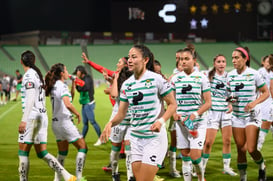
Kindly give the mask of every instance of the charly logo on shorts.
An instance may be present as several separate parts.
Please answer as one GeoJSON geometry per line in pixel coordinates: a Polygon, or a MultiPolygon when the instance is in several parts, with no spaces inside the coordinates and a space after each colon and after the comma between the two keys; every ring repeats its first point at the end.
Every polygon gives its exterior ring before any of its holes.
{"type": "Polygon", "coordinates": [[[151,161],[154,162],[155,162],[156,156],[157,155],[152,155],[150,158],[151,161]]]}

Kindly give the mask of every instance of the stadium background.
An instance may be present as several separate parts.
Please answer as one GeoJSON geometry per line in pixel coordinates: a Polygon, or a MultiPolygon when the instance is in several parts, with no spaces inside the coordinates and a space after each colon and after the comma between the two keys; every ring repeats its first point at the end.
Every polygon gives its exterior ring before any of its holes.
{"type": "MultiPolygon", "coordinates": [[[[88,51],[90,59],[110,69],[115,69],[115,65],[119,57],[126,56],[130,47],[135,43],[146,43],[155,54],[155,58],[161,62],[163,74],[170,75],[175,64],[174,59],[175,51],[184,47],[189,43],[193,43],[196,47],[199,62],[202,70],[212,68],[212,59],[216,54],[221,53],[225,55],[228,61],[227,70],[232,69],[231,56],[232,50],[239,46],[248,46],[250,50],[253,69],[259,67],[261,57],[272,52],[272,24],[273,20],[272,5],[272,0],[220,0],[216,1],[206,0],[115,0],[92,0],[66,1],[62,0],[56,1],[51,0],[41,1],[29,0],[25,1],[13,0],[2,0],[0,4],[0,15],[2,23],[0,30],[0,61],[2,65],[0,71],[14,76],[15,69],[22,69],[19,63],[20,53],[27,48],[33,50],[38,58],[37,63],[44,74],[53,63],[62,62],[66,64],[70,73],[81,61],[80,55],[83,48],[88,51]],[[165,20],[166,16],[175,17],[175,21],[170,23],[165,20]],[[176,10],[167,10],[167,5],[174,5],[176,10]],[[164,10],[164,17],[158,13],[164,10]]],[[[103,77],[93,71],[95,80],[103,77]]]]}

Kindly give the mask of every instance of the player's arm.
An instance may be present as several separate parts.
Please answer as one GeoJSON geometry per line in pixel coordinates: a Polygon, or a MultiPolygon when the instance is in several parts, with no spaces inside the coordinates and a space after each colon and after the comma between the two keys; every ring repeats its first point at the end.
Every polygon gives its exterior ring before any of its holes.
{"type": "Polygon", "coordinates": [[[270,82],[270,92],[272,98],[273,96],[273,79],[271,79],[270,82]]]}
{"type": "Polygon", "coordinates": [[[209,109],[211,106],[212,105],[211,100],[211,92],[209,91],[205,91],[207,92],[203,92],[202,95],[204,99],[204,104],[202,104],[200,108],[197,111],[190,115],[190,119],[193,120],[197,117],[201,115],[208,110],[209,110],[209,109]]]}
{"type": "Polygon", "coordinates": [[[164,96],[163,99],[166,103],[167,104],[167,108],[165,112],[162,117],[157,120],[156,121],[151,127],[151,130],[157,132],[159,132],[163,124],[165,124],[166,121],[175,113],[177,106],[175,98],[174,99],[173,91],[171,91],[171,92],[164,96]]]}
{"type": "Polygon", "coordinates": [[[83,63],[87,63],[88,64],[96,70],[101,73],[103,73],[104,69],[107,73],[109,77],[110,76],[112,77],[115,72],[105,68],[105,67],[102,66],[97,64],[92,61],[89,60],[84,52],[82,53],[83,63]]]}
{"type": "Polygon", "coordinates": [[[263,85],[263,86],[259,88],[259,92],[261,93],[259,97],[255,100],[254,101],[249,103],[245,106],[244,110],[247,112],[251,110],[258,104],[266,100],[269,96],[269,92],[266,84],[263,85]]]}
{"type": "Polygon", "coordinates": [[[119,75],[118,71],[115,75],[115,77],[114,77],[110,91],[110,93],[111,97],[116,98],[119,96],[118,85],[118,79],[119,75]]]}
{"type": "Polygon", "coordinates": [[[63,98],[62,99],[67,109],[71,112],[77,116],[78,122],[79,124],[81,120],[81,117],[79,113],[74,106],[70,101],[69,96],[63,96],[63,98]]]}
{"type": "Polygon", "coordinates": [[[34,106],[35,100],[35,96],[32,95],[35,95],[35,90],[34,83],[32,82],[27,82],[25,87],[26,87],[25,91],[26,95],[25,100],[26,100],[25,105],[23,116],[20,123],[19,128],[19,133],[24,133],[26,126],[26,122],[29,116],[31,111],[34,106]]]}
{"type": "Polygon", "coordinates": [[[110,137],[111,129],[113,126],[117,125],[122,122],[122,121],[125,117],[126,116],[129,104],[128,102],[120,101],[118,112],[114,118],[106,124],[106,125],[100,137],[100,140],[101,138],[102,142],[104,142],[108,141],[109,137],[110,137]]]}

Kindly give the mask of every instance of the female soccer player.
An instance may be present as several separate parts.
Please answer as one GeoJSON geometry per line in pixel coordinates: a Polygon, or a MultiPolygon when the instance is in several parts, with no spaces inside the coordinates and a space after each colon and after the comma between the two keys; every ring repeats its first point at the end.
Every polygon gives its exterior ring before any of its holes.
{"type": "Polygon", "coordinates": [[[208,76],[211,86],[212,106],[208,113],[208,120],[206,138],[202,156],[204,168],[205,169],[211,152],[212,146],[215,140],[218,129],[221,129],[223,145],[222,152],[224,168],[223,169],[223,173],[228,174],[232,176],[236,176],[237,175],[230,166],[231,156],[231,145],[232,129],[231,116],[232,106],[226,101],[227,97],[226,82],[227,84],[227,72],[225,71],[226,65],[226,59],[224,55],[220,54],[214,57],[213,62],[214,67],[210,72],[209,70],[208,76]]]}
{"type": "MultiPolygon", "coordinates": [[[[72,116],[72,112],[77,118],[79,124],[81,120],[80,114],[75,108],[72,103],[71,95],[69,91],[68,86],[63,82],[69,78],[69,75],[65,65],[58,63],[54,64],[46,75],[45,79],[46,85],[46,96],[50,95],[51,99],[53,117],[52,115],[52,128],[56,138],[57,142],[58,150],[58,154],[57,158],[60,163],[64,166],[64,160],[68,153],[69,142],[71,143],[77,148],[78,152],[76,159],[76,174],[77,180],[81,180],[87,151],[87,146],[82,136],[76,127],[73,123],[72,116]]],[[[56,172],[54,181],[61,181],[61,175],[56,172]]]]}
{"type": "Polygon", "coordinates": [[[250,65],[250,60],[249,51],[247,47],[238,47],[233,51],[232,56],[232,62],[234,66],[234,70],[228,73],[227,84],[229,92],[230,91],[233,98],[232,102],[233,110],[232,125],[233,135],[237,148],[237,163],[240,174],[240,181],[247,181],[247,175],[246,171],[247,167],[247,161],[246,152],[248,151],[255,163],[259,165],[259,181],[263,181],[266,180],[265,164],[261,152],[257,150],[257,141],[258,137],[259,127],[261,123],[260,116],[260,109],[257,105],[267,99],[269,95],[268,89],[263,79],[259,73],[255,70],[249,67],[250,65]],[[258,90],[261,93],[258,97],[257,95],[258,90]]]}
{"type": "Polygon", "coordinates": [[[29,159],[29,154],[32,144],[34,144],[35,149],[37,156],[47,162],[50,167],[58,173],[62,175],[65,181],[76,181],[76,177],[67,172],[54,156],[47,152],[46,145],[47,139],[47,135],[48,119],[45,106],[44,81],[40,70],[35,64],[35,55],[31,51],[27,50],[21,54],[21,63],[25,72],[22,82],[22,87],[21,91],[22,99],[23,116],[19,126],[19,140],[18,138],[19,146],[19,171],[20,181],[28,181],[29,159]]]}
{"type": "MultiPolygon", "coordinates": [[[[273,121],[271,115],[272,96],[269,93],[269,97],[263,102],[261,104],[262,109],[261,110],[261,117],[262,123],[260,128],[259,135],[258,143],[257,147],[259,151],[261,150],[267,134],[273,121]]],[[[273,62],[273,57],[270,55],[266,55],[268,56],[263,57],[262,63],[263,67],[261,67],[258,71],[262,76],[263,77],[268,88],[269,89],[271,85],[271,80],[273,83],[273,78],[272,65],[270,65],[270,62],[273,62]]]]}
{"type": "Polygon", "coordinates": [[[207,111],[211,107],[211,102],[210,87],[209,82],[206,76],[200,72],[194,70],[194,65],[196,61],[196,53],[194,47],[189,45],[183,49],[180,58],[183,68],[183,72],[178,73],[171,78],[171,82],[175,91],[177,106],[176,114],[174,114],[174,120],[178,121],[177,124],[178,126],[176,130],[178,134],[176,135],[181,135],[181,139],[177,139],[177,148],[181,149],[182,159],[182,166],[183,176],[185,181],[192,181],[191,168],[191,162],[195,166],[199,181],[204,181],[204,172],[203,165],[201,157],[202,150],[206,135],[206,131],[207,123],[204,117],[203,113],[207,111]],[[191,136],[190,131],[193,131],[194,130],[195,134],[191,136]]]}
{"type": "Polygon", "coordinates": [[[132,116],[131,115],[130,141],[131,145],[132,165],[133,172],[136,180],[147,181],[152,181],[154,178],[158,170],[158,166],[162,164],[164,158],[166,153],[168,144],[167,139],[167,135],[165,127],[165,121],[169,119],[176,109],[176,104],[173,96],[171,87],[166,80],[164,80],[162,76],[148,70],[153,70],[154,62],[154,58],[152,53],[145,45],[134,45],[130,50],[128,64],[129,70],[133,71],[134,75],[133,75],[123,83],[121,90],[119,110],[116,116],[106,125],[101,137],[102,140],[108,140],[111,131],[111,127],[120,123],[124,119],[129,106],[132,116]],[[168,107],[165,113],[163,113],[162,98],[166,101],[168,107]]]}

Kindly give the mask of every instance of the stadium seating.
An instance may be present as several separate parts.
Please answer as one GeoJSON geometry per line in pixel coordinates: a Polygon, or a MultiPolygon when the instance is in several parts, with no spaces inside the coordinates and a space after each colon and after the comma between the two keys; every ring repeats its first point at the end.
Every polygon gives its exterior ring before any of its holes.
{"type": "MultiPolygon", "coordinates": [[[[50,67],[57,62],[64,63],[67,67],[69,73],[72,73],[77,65],[83,65],[81,55],[82,50],[80,45],[68,45],[64,46],[48,45],[47,46],[41,45],[38,48],[46,63],[50,67]]],[[[132,46],[132,44],[110,44],[106,45],[88,45],[87,48],[89,59],[111,70],[115,70],[117,62],[120,57],[127,56],[129,50],[132,46]]],[[[233,69],[233,65],[231,59],[232,50],[239,46],[231,42],[222,43],[194,43],[196,50],[201,59],[199,60],[201,70],[206,69],[200,62],[202,60],[210,69],[213,65],[213,57],[220,53],[226,56],[227,60],[227,71],[233,69]]],[[[175,53],[177,50],[185,47],[187,43],[163,43],[159,44],[146,44],[154,54],[155,58],[162,64],[162,72],[168,76],[170,76],[175,66],[175,53]]],[[[20,56],[22,52],[28,49],[35,52],[33,46],[20,46],[18,45],[14,46],[11,45],[2,47],[15,59],[14,60],[10,60],[3,51],[0,51],[0,63],[1,61],[0,71],[11,75],[15,75],[15,70],[18,69],[23,72],[22,66],[20,64],[20,56]]],[[[262,56],[272,53],[273,43],[267,42],[245,42],[240,45],[249,47],[252,57],[258,61],[251,61],[251,67],[258,69],[260,60],[262,56]]],[[[46,72],[46,66],[43,66],[38,57],[36,64],[41,70],[44,76],[46,72]]],[[[96,71],[92,70],[92,73],[95,79],[103,79],[102,75],[96,71]]]]}

